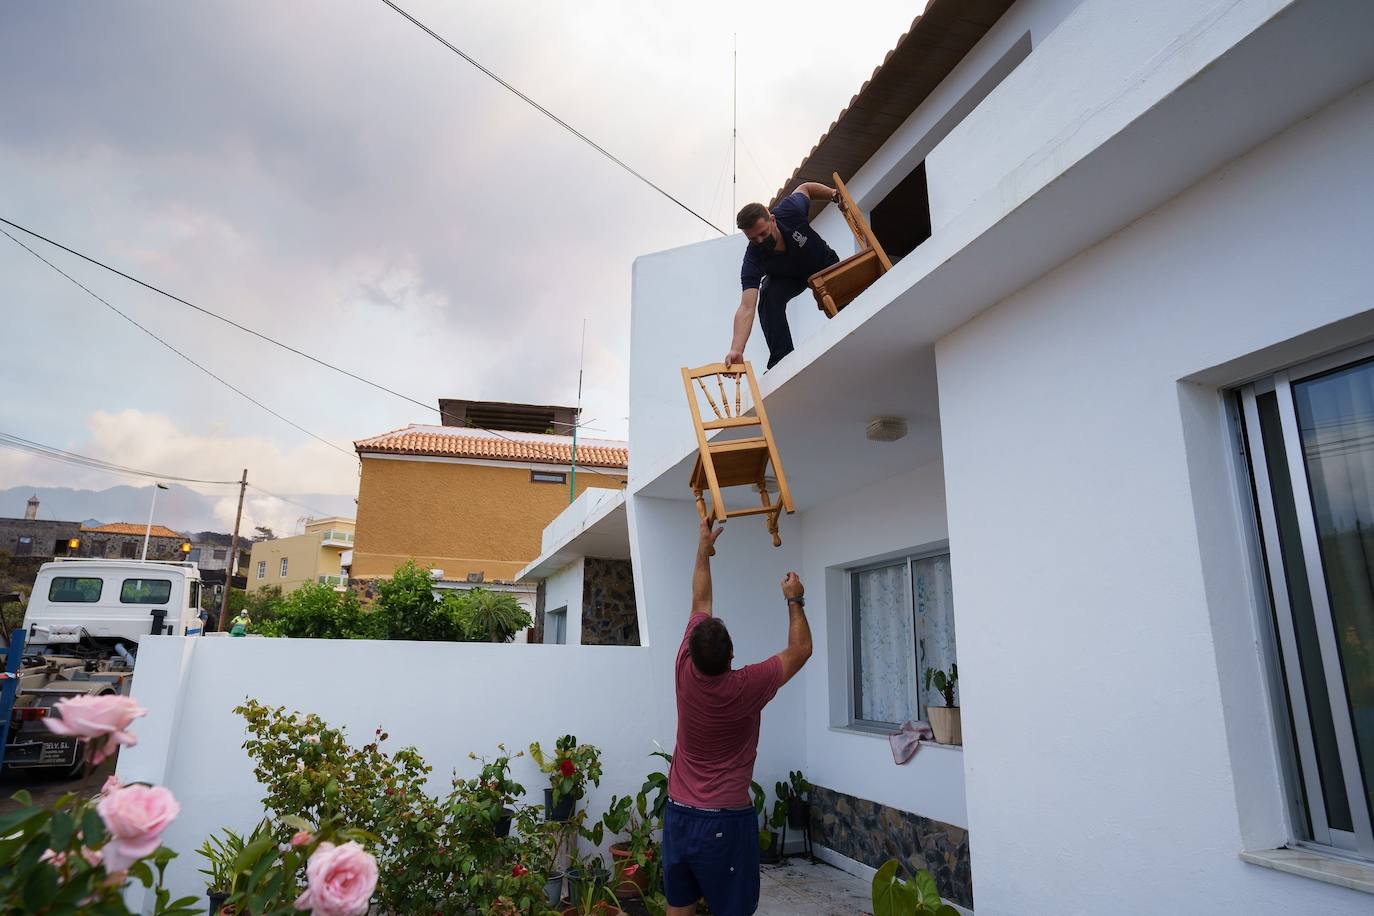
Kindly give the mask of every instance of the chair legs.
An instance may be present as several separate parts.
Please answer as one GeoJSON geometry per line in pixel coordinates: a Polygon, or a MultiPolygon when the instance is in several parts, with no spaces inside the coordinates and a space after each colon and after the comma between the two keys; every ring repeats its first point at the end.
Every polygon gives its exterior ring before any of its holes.
{"type": "MultiPolygon", "coordinates": [[[[775,510],[766,515],[768,532],[772,535],[773,547],[781,547],[781,541],[778,520],[782,508],[780,504],[775,510]]],[[[757,485],[760,494],[763,507],[770,508],[772,504],[764,481],[760,479],[757,485]]]]}

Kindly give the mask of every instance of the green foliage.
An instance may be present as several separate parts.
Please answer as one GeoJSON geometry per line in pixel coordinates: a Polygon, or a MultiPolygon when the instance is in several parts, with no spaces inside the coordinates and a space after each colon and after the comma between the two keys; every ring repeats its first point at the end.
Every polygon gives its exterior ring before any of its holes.
{"type": "Polygon", "coordinates": [[[365,624],[361,607],[356,596],[351,592],[337,592],[330,586],[319,583],[304,583],[280,601],[272,618],[260,624],[255,621],[254,631],[266,636],[284,636],[295,638],[343,639],[361,637],[365,632],[365,624]]]}
{"type": "Polygon", "coordinates": [[[366,634],[369,638],[429,641],[464,641],[466,633],[457,596],[447,595],[441,600],[434,596],[433,580],[428,570],[420,567],[412,560],[397,568],[392,578],[378,583],[378,597],[374,608],[366,617],[366,634]]]}
{"type": "Polygon", "coordinates": [[[786,794],[789,799],[794,799],[805,802],[809,801],[811,785],[805,778],[801,771],[790,771],[789,780],[786,786],[786,794]]]}
{"type": "Polygon", "coordinates": [[[933,682],[936,690],[940,692],[945,702],[945,706],[951,708],[955,707],[954,690],[958,679],[957,664],[951,664],[948,674],[942,670],[929,667],[925,669],[924,676],[926,691],[930,690],[933,682]]]}
{"type": "Polygon", "coordinates": [[[936,888],[935,880],[929,871],[922,869],[909,881],[904,881],[898,873],[898,861],[892,858],[879,868],[872,881],[872,900],[874,916],[958,916],[957,910],[941,901],[936,888]]]}
{"type": "Polygon", "coordinates": [[[249,843],[271,834],[272,828],[270,821],[263,819],[248,838],[226,828],[222,830],[219,836],[211,835],[197,852],[207,862],[207,867],[200,869],[200,873],[207,877],[207,890],[227,893],[236,890],[235,882],[236,874],[234,866],[238,858],[249,843]]]}
{"type": "Polygon", "coordinates": [[[508,642],[519,632],[533,625],[531,616],[510,593],[475,588],[463,594],[454,596],[456,610],[466,638],[471,641],[508,642]]]}
{"type": "MultiPolygon", "coordinates": [[[[20,807],[0,817],[0,908],[2,915],[91,913],[112,916],[131,916],[122,899],[126,880],[113,880],[94,855],[109,839],[93,802],[68,793],[50,806],[35,806],[27,792],[20,791],[12,797],[20,807]]],[[[200,912],[194,896],[172,900],[163,882],[166,865],[176,854],[162,846],[136,862],[128,870],[128,879],[154,891],[153,913],[159,916],[189,916],[200,912]]]]}
{"type": "Polygon", "coordinates": [[[599,855],[582,858],[575,857],[568,873],[573,892],[574,912],[582,916],[616,913],[620,912],[619,901],[612,888],[613,876],[599,855]]]}
{"type": "Polygon", "coordinates": [[[584,796],[587,782],[599,787],[601,774],[600,750],[592,745],[579,745],[574,735],[564,735],[556,740],[554,756],[546,757],[539,743],[535,742],[530,745],[530,755],[542,771],[549,775],[550,784],[553,791],[553,802],[556,807],[564,798],[571,796],[576,801],[584,796]]]}
{"type": "MultiPolygon", "coordinates": [[[[236,837],[229,830],[224,833],[243,844],[230,858],[226,855],[213,866],[228,875],[228,886],[220,889],[229,892],[223,905],[236,907],[238,912],[266,916],[296,916],[294,903],[306,885],[306,866],[309,859],[323,841],[339,845],[353,840],[364,846],[372,846],[376,838],[363,831],[342,827],[336,821],[326,821],[317,827],[300,818],[286,816],[277,824],[264,820],[246,840],[236,837]],[[301,845],[278,843],[277,836],[295,834],[298,830],[310,834],[309,840],[301,845]]],[[[225,847],[233,848],[233,841],[226,839],[225,847]]]]}
{"type": "Polygon", "coordinates": [[[543,916],[547,911],[544,901],[545,866],[558,852],[551,831],[545,830],[534,807],[514,804],[525,790],[509,778],[510,756],[504,753],[488,763],[485,759],[479,775],[468,781],[454,780],[448,796],[436,799],[425,790],[431,769],[412,746],[389,754],[381,748],[389,736],[379,728],[361,749],[350,746],[343,731],[331,727],[316,715],[268,708],[250,699],[236,710],[247,722],[250,736],[245,746],[254,762],[256,778],[268,789],[263,804],[278,816],[277,843],[289,838],[291,818],[352,824],[366,832],[379,867],[378,902],[382,911],[393,913],[490,911],[501,901],[499,912],[543,916]],[[497,837],[493,828],[505,808],[515,808],[512,836],[497,837]]]}

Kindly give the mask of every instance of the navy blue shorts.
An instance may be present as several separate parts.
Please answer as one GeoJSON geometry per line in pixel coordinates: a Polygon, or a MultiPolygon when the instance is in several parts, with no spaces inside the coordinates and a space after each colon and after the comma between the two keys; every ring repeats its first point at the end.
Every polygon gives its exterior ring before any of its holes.
{"type": "Polygon", "coordinates": [[[664,890],[669,906],[689,906],[704,897],[714,916],[747,916],[754,913],[758,905],[760,885],[759,862],[760,853],[758,819],[753,808],[722,811],[704,811],[683,806],[670,801],[665,808],[662,849],[663,859],[664,890]]]}

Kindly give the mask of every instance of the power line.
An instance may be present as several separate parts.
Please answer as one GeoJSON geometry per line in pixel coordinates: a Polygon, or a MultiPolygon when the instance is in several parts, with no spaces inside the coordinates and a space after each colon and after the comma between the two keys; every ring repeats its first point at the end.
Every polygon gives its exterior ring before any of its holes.
{"type": "Polygon", "coordinates": [[[0,447],[5,447],[61,462],[105,472],[162,481],[211,485],[238,485],[239,481],[223,481],[193,478],[176,475],[161,474],[101,460],[60,449],[0,431],[0,447]]]}
{"type": "Polygon", "coordinates": [[[303,433],[354,460],[355,454],[341,448],[270,408],[199,363],[177,348],[94,292],[5,230],[0,229],[3,234],[115,313],[195,367],[252,403],[303,433]]]}
{"type": "MultiPolygon", "coordinates": [[[[326,361],[222,315],[169,292],[31,229],[0,216],[0,222],[181,305],[188,307],[200,314],[227,324],[247,334],[299,357],[426,410],[439,413],[441,422],[449,415],[441,409],[326,361]]],[[[224,381],[166,343],[113,306],[9,233],[0,228],[1,233],[95,298],[217,380],[224,381]]],[[[540,449],[536,443],[515,439],[496,430],[473,426],[469,427],[511,442],[518,442],[557,464],[569,464],[563,458],[540,449]]],[[[320,439],[245,394],[246,398],[281,419],[315,438],[320,439]]],[[[613,477],[619,476],[577,464],[578,469],[599,476],[613,477]]],[[[322,439],[325,444],[354,458],[351,454],[322,439]]]]}
{"type": "Polygon", "coordinates": [[[723,236],[728,234],[709,220],[579,131],[570,124],[487,68],[390,0],[381,1],[491,79],[581,140],[602,155],[695,217],[713,228],[723,236]]]}
{"type": "Polygon", "coordinates": [[[309,505],[268,491],[261,487],[250,482],[248,486],[264,495],[310,511],[317,517],[329,517],[335,515],[335,513],[331,513],[309,505]]]}

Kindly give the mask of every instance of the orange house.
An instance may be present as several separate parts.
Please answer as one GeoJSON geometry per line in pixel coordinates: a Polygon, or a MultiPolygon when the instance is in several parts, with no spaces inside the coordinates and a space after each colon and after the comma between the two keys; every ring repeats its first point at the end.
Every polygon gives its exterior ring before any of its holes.
{"type": "Polygon", "coordinates": [[[441,571],[443,580],[513,580],[517,573],[540,554],[542,529],[569,504],[570,498],[589,487],[616,488],[626,485],[629,453],[626,442],[578,438],[576,476],[571,468],[573,437],[559,434],[452,426],[413,425],[354,443],[362,465],[351,579],[386,578],[408,558],[441,571]]]}

